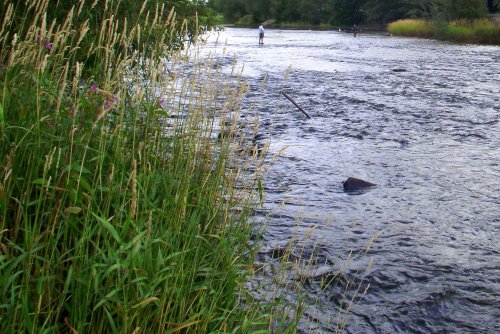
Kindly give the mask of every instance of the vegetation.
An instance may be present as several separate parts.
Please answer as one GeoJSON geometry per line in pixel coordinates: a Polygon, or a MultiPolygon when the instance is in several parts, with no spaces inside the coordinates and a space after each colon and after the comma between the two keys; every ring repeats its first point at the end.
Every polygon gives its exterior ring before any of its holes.
{"type": "Polygon", "coordinates": [[[0,333],[51,333],[55,332],[88,333],[152,333],[267,332],[280,326],[281,315],[275,304],[257,304],[243,287],[251,268],[254,248],[250,242],[251,228],[247,222],[248,212],[255,202],[253,189],[259,189],[259,159],[243,152],[233,141],[241,97],[247,86],[239,79],[224,78],[215,64],[196,62],[196,53],[185,46],[195,41],[202,22],[209,22],[189,11],[202,1],[175,2],[180,14],[158,1],[118,1],[67,1],[36,0],[32,1],[4,1],[0,6],[3,20],[0,31],[0,333]],[[216,139],[218,131],[230,134],[216,139]]]}
{"type": "Polygon", "coordinates": [[[391,34],[401,36],[429,37],[433,37],[436,31],[433,25],[429,21],[423,20],[409,19],[405,19],[394,22],[388,25],[388,30],[391,34]]]}
{"type": "Polygon", "coordinates": [[[422,18],[426,19],[439,18],[450,20],[467,18],[471,19],[482,18],[488,14],[488,8],[492,13],[498,9],[498,0],[489,1],[485,0],[389,0],[385,1],[373,0],[246,0],[209,0],[208,4],[217,11],[223,14],[226,21],[235,23],[244,17],[247,17],[246,21],[256,25],[269,20],[274,20],[279,24],[298,22],[314,25],[324,24],[349,26],[353,24],[370,23],[385,24],[400,19],[410,18],[415,19],[422,18]]]}
{"type": "Polygon", "coordinates": [[[394,22],[388,25],[388,31],[392,34],[400,36],[427,37],[448,40],[463,43],[472,43],[493,44],[500,45],[500,26],[496,25],[490,21],[485,19],[477,20],[458,20],[452,21],[446,24],[433,22],[424,20],[414,20],[408,19],[394,22]]]}

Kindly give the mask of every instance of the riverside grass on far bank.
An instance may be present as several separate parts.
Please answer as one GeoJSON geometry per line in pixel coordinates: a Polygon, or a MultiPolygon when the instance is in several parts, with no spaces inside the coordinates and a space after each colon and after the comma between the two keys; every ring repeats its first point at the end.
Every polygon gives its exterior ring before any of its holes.
{"type": "MultiPolygon", "coordinates": [[[[169,37],[185,34],[185,30],[175,30],[175,13],[161,8],[137,13],[136,22],[125,29],[124,19],[114,15],[123,1],[77,1],[63,21],[48,21],[46,13],[57,1],[35,0],[25,6],[25,2],[4,1],[0,6],[3,16],[0,37],[0,333],[48,333],[59,332],[82,333],[267,333],[284,321],[279,302],[257,303],[243,288],[253,261],[254,246],[249,242],[252,230],[246,217],[256,202],[253,189],[257,189],[260,161],[254,156],[240,155],[240,148],[229,141],[232,136],[215,141],[217,131],[235,131],[241,97],[246,89],[245,82],[224,77],[212,62],[200,63],[191,58],[192,50],[176,51],[168,48],[169,37]],[[90,22],[80,14],[99,10],[103,21],[90,22]],[[15,28],[11,23],[13,13],[25,13],[15,28]],[[155,34],[154,45],[148,44],[150,34],[155,34]]],[[[284,332],[294,330],[284,325],[284,332]]]]}
{"type": "Polygon", "coordinates": [[[433,38],[461,43],[491,44],[496,45],[500,45],[500,26],[487,19],[473,20],[460,20],[452,21],[447,23],[443,22],[435,22],[418,19],[406,19],[404,20],[399,20],[389,24],[387,28],[388,32],[394,35],[399,36],[433,38]]]}

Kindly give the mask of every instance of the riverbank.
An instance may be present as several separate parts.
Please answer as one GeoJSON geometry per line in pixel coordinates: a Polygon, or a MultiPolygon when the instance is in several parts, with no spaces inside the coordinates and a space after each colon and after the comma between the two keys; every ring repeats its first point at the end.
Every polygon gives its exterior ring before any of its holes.
{"type": "Polygon", "coordinates": [[[425,38],[431,38],[461,43],[487,44],[496,45],[500,45],[500,25],[494,23],[494,21],[485,19],[472,21],[468,20],[454,21],[446,23],[434,22],[424,20],[406,19],[393,22],[388,25],[387,30],[392,34],[396,36],[416,37],[425,38]]]}
{"type": "MultiPolygon", "coordinates": [[[[351,26],[336,25],[326,24],[312,25],[308,23],[300,22],[277,22],[274,20],[269,20],[262,23],[265,28],[275,29],[294,30],[302,30],[325,31],[339,31],[350,32],[354,28],[351,26]]],[[[366,24],[364,25],[359,25],[357,28],[359,32],[365,32],[382,33],[387,32],[386,26],[382,24],[366,24]]],[[[226,27],[247,28],[257,28],[256,24],[237,22],[239,23],[227,24],[221,25],[226,27]]]]}
{"type": "Polygon", "coordinates": [[[247,88],[242,78],[221,75],[215,64],[196,62],[194,49],[178,50],[171,47],[175,37],[185,36],[186,31],[177,30],[173,12],[142,12],[126,30],[122,25],[125,19],[115,16],[121,2],[88,4],[82,1],[77,9],[73,8],[65,21],[48,21],[47,10],[56,6],[48,0],[35,0],[23,8],[6,1],[0,7],[5,19],[0,31],[0,211],[0,287],[3,297],[0,307],[0,333],[38,332],[109,333],[183,332],[200,333],[236,331],[240,333],[266,332],[278,325],[283,318],[276,302],[261,303],[253,299],[244,286],[251,272],[255,251],[248,214],[258,201],[260,157],[242,154],[243,148],[233,142],[241,99],[247,88]],[[89,26],[89,14],[101,19],[89,26]],[[228,134],[217,139],[218,132],[228,134]]]}
{"type": "MultiPolygon", "coordinates": [[[[495,16],[490,19],[472,21],[454,21],[447,24],[437,24],[424,20],[419,20],[409,19],[396,21],[388,25],[376,24],[361,25],[356,27],[356,32],[360,34],[366,33],[373,34],[390,34],[396,36],[409,37],[430,38],[461,43],[468,43],[490,45],[500,45],[500,26],[498,23],[500,20],[498,16],[495,16]]],[[[354,33],[353,27],[341,26],[333,26],[329,24],[314,25],[298,22],[285,22],[277,23],[273,20],[263,22],[265,28],[273,29],[296,30],[331,31],[339,31],[349,33],[354,33]]],[[[252,24],[240,23],[234,24],[224,24],[223,27],[249,28],[258,28],[252,24]]]]}
{"type": "MultiPolygon", "coordinates": [[[[297,30],[329,31],[333,31],[352,32],[353,27],[339,25],[335,26],[328,24],[312,25],[307,23],[293,22],[274,23],[270,23],[264,23],[263,26],[269,29],[297,30]]],[[[363,25],[357,26],[357,31],[361,33],[384,33],[388,31],[384,25],[371,24],[373,25],[363,25]]],[[[258,28],[253,25],[239,24],[226,24],[222,26],[240,28],[258,28]]]]}

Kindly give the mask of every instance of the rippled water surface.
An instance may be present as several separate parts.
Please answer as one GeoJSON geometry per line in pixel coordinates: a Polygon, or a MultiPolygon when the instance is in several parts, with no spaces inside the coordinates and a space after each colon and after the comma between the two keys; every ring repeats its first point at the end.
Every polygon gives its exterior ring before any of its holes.
{"type": "MultiPolygon", "coordinates": [[[[286,146],[284,153],[271,165],[266,182],[263,215],[268,215],[263,249],[276,249],[292,238],[302,237],[312,243],[326,266],[337,266],[348,258],[349,251],[361,252],[375,235],[379,236],[364,256],[354,258],[346,270],[347,277],[364,267],[369,290],[354,306],[345,331],[356,333],[499,333],[500,326],[500,48],[491,46],[455,45],[436,41],[372,35],[353,35],[333,32],[266,30],[265,46],[259,46],[256,30],[231,28],[208,40],[208,49],[225,71],[230,71],[232,59],[235,55],[251,88],[245,100],[244,113],[258,113],[261,124],[259,132],[270,142],[270,153],[276,153],[286,146]],[[350,175],[378,184],[362,193],[344,193],[341,183],[350,175]],[[281,94],[285,90],[313,117],[308,119],[281,94]]],[[[334,330],[335,302],[317,290],[317,313],[309,315],[315,325],[301,331],[330,333],[334,330]]]]}

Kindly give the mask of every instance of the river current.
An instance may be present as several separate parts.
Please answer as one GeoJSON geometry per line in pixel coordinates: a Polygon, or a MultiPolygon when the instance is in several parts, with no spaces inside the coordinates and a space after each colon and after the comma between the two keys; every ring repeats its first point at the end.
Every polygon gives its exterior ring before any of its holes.
{"type": "MultiPolygon", "coordinates": [[[[270,166],[265,180],[263,209],[258,214],[265,225],[261,255],[263,261],[292,240],[302,244],[303,258],[315,251],[316,273],[309,276],[320,281],[331,268],[341,271],[345,281],[357,281],[360,287],[346,324],[345,333],[500,333],[500,47],[452,44],[438,41],[365,34],[354,35],[338,32],[267,30],[263,46],[259,46],[257,30],[227,28],[209,39],[206,47],[223,69],[230,73],[234,56],[250,88],[243,104],[243,113],[259,114],[259,140],[270,144],[270,155],[275,154],[286,148],[270,166]],[[343,192],[342,181],[351,176],[375,183],[376,187],[354,193],[343,192]],[[286,91],[312,118],[307,118],[282,95],[286,91]]],[[[338,291],[310,283],[309,288],[317,303],[305,312],[308,322],[299,326],[303,333],[331,333],[338,329],[338,291]]]]}

